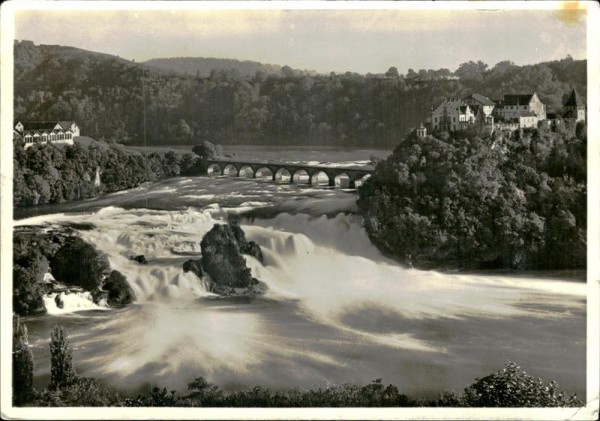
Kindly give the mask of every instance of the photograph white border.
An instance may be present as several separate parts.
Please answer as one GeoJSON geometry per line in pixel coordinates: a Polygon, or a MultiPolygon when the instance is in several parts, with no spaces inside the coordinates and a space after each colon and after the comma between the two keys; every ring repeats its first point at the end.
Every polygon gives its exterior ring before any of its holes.
{"type": "Polygon", "coordinates": [[[192,2],[149,1],[135,2],[100,1],[8,1],[1,5],[1,134],[0,166],[1,172],[0,198],[2,210],[0,214],[1,233],[0,244],[1,291],[0,295],[1,327],[1,413],[3,418],[12,419],[287,419],[435,419],[461,420],[490,419],[598,420],[600,363],[599,335],[600,265],[600,193],[599,189],[600,173],[600,59],[599,55],[600,25],[600,8],[596,1],[566,2],[544,1],[527,2],[500,1],[398,2],[376,1],[308,2],[304,1],[192,2]],[[588,164],[587,317],[587,405],[583,408],[533,409],[515,408],[466,409],[460,408],[318,408],[298,409],[252,408],[142,408],[16,408],[11,406],[12,344],[12,230],[13,226],[12,199],[13,50],[15,28],[14,22],[15,12],[21,10],[184,10],[191,9],[214,10],[295,10],[308,9],[331,10],[390,10],[557,10],[577,8],[587,10],[587,50],[588,164]]]}

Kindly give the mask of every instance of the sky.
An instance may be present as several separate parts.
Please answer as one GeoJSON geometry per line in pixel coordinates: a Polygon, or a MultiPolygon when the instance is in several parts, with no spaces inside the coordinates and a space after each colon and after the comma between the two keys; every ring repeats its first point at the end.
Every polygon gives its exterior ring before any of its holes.
{"type": "Polygon", "coordinates": [[[510,60],[520,65],[564,58],[569,55],[576,59],[586,58],[585,14],[576,12],[551,10],[370,10],[242,10],[238,9],[228,10],[183,10],[180,3],[176,9],[150,10],[96,10],[87,3],[83,9],[58,10],[48,7],[44,10],[21,10],[15,12],[15,39],[30,40],[37,44],[58,44],[117,55],[123,58],[141,61],[153,58],[180,57],[214,57],[256,61],[324,72],[382,73],[394,65],[403,74],[408,70],[448,68],[453,72],[461,62],[481,60],[491,66],[503,60],[510,60]]]}

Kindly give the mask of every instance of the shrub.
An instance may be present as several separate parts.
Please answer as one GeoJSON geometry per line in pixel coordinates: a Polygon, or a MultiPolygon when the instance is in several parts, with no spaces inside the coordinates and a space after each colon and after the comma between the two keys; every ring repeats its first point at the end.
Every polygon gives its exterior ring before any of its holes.
{"type": "Polygon", "coordinates": [[[480,379],[465,389],[463,400],[467,406],[476,407],[576,407],[584,405],[577,397],[558,390],[557,382],[552,381],[546,384],[542,379],[533,377],[523,371],[514,362],[508,362],[502,370],[480,379]]]}
{"type": "Polygon", "coordinates": [[[82,378],[80,377],[73,380],[69,385],[65,386],[58,390],[44,390],[33,403],[35,406],[54,407],[102,407],[115,405],[122,400],[117,392],[103,386],[93,378],[82,378]]]}

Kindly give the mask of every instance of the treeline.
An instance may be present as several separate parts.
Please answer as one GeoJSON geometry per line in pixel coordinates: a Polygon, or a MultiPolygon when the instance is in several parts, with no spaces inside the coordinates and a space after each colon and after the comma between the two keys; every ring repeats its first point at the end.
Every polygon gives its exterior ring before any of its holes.
{"type": "Polygon", "coordinates": [[[435,399],[417,399],[409,397],[392,384],[386,385],[379,378],[366,385],[346,384],[306,390],[292,389],[274,391],[260,386],[238,391],[228,392],[200,377],[189,383],[187,392],[180,394],[173,390],[168,392],[166,388],[154,387],[148,395],[139,395],[134,398],[123,396],[92,378],[85,378],[78,376],[72,360],[72,353],[66,331],[62,326],[55,326],[51,332],[50,349],[51,370],[49,386],[42,391],[35,390],[33,386],[34,359],[28,343],[27,329],[16,317],[13,326],[13,404],[17,406],[68,407],[118,406],[123,407],[422,407],[426,406],[437,407],[579,407],[584,404],[576,396],[559,390],[556,381],[547,382],[531,376],[514,363],[508,362],[502,370],[475,381],[461,393],[448,392],[435,399]]]}
{"type": "Polygon", "coordinates": [[[410,134],[396,147],[391,156],[377,165],[375,175],[368,180],[360,190],[359,206],[363,214],[366,228],[373,242],[388,253],[418,267],[450,267],[472,269],[492,268],[553,269],[586,268],[586,192],[586,157],[587,139],[585,123],[562,125],[556,133],[543,128],[517,131],[507,138],[472,132],[441,133],[422,139],[410,134]]]}
{"type": "Polygon", "coordinates": [[[19,141],[14,142],[14,178],[13,182],[14,206],[20,207],[56,203],[93,197],[105,193],[136,187],[145,182],[188,173],[194,169],[198,158],[194,153],[165,152],[135,153],[127,150],[120,145],[91,141],[87,145],[77,142],[73,145],[38,144],[25,149],[19,141]]]}
{"type": "Polygon", "coordinates": [[[463,63],[453,74],[447,69],[410,71],[404,76],[394,68],[377,75],[344,74],[312,75],[283,66],[280,74],[256,73],[253,77],[241,76],[232,71],[214,70],[209,77],[191,75],[169,74],[118,58],[55,46],[36,46],[29,42],[15,43],[15,85],[14,106],[15,120],[74,120],[79,123],[83,134],[127,144],[192,144],[207,140],[218,143],[248,143],[389,146],[395,145],[410,129],[429,116],[430,108],[450,96],[463,96],[477,92],[495,99],[506,93],[535,91],[551,110],[560,111],[565,98],[574,86],[580,93],[586,92],[586,61],[571,58],[528,66],[517,66],[507,60],[490,68],[482,62],[463,63]]]}

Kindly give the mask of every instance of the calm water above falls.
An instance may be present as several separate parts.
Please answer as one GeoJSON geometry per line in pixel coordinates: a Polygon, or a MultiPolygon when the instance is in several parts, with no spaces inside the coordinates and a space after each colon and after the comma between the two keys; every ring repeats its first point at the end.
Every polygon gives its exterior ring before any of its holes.
{"type": "MultiPolygon", "coordinates": [[[[129,390],[157,385],[184,390],[186,383],[199,375],[228,388],[260,384],[272,387],[309,386],[348,382],[366,382],[381,377],[385,383],[396,383],[405,393],[433,395],[443,390],[460,390],[475,379],[498,370],[509,359],[517,362],[534,375],[557,380],[562,388],[583,395],[585,391],[585,284],[564,280],[501,276],[454,275],[408,269],[386,258],[369,242],[358,216],[339,213],[354,208],[355,194],[346,191],[231,179],[198,177],[168,180],[102,198],[49,209],[54,213],[20,220],[19,224],[50,223],[54,224],[91,223],[95,227],[79,234],[108,255],[112,267],[124,273],[137,294],[137,303],[124,309],[81,311],[26,319],[35,353],[38,384],[43,385],[49,370],[48,344],[50,327],[59,322],[68,327],[79,374],[101,378],[113,385],[129,390]],[[262,208],[261,217],[243,223],[247,236],[261,245],[267,261],[264,266],[247,256],[255,276],[270,285],[268,295],[251,300],[217,299],[206,291],[201,280],[180,270],[184,261],[199,252],[199,242],[204,234],[229,211],[241,212],[262,208]],[[128,259],[131,254],[144,254],[149,262],[142,266],[128,259]]],[[[74,298],[71,306],[81,308],[81,302],[74,298]]]]}

